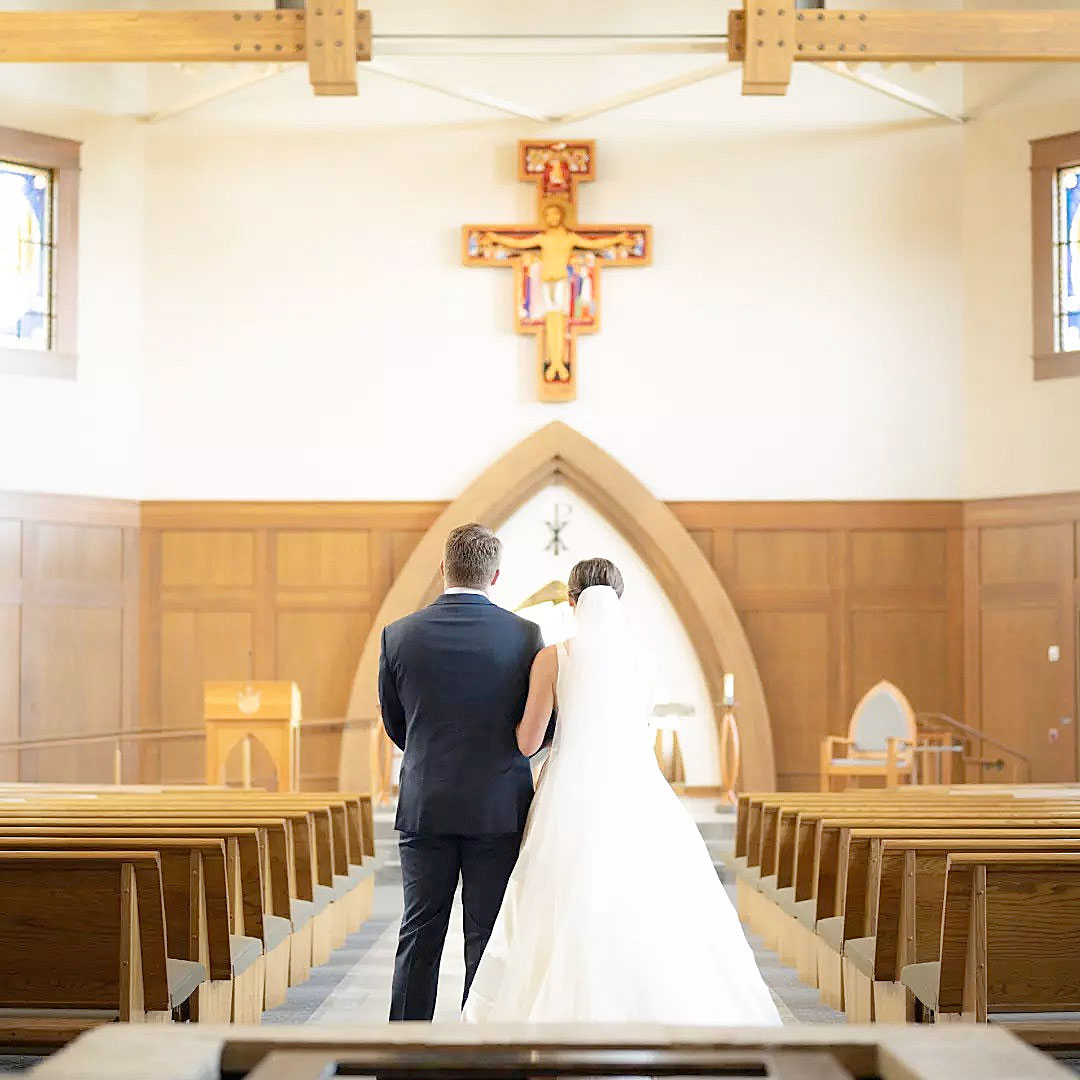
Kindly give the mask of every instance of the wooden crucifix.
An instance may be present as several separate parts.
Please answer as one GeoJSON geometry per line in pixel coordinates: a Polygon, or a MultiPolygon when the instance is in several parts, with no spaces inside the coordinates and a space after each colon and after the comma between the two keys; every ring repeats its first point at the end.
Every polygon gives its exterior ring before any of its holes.
{"type": "Polygon", "coordinates": [[[560,403],[575,399],[577,392],[575,338],[580,334],[596,333],[600,322],[600,268],[649,265],[653,253],[650,225],[578,225],[576,218],[576,183],[595,179],[595,153],[593,141],[520,141],[518,149],[518,179],[533,182],[537,189],[538,225],[466,225],[463,229],[463,264],[514,268],[515,324],[518,333],[537,335],[539,350],[539,399],[560,403]]]}

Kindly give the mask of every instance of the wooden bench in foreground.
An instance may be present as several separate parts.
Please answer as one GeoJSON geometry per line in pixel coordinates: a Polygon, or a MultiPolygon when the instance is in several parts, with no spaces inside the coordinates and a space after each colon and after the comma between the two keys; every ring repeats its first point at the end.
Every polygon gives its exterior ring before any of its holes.
{"type": "Polygon", "coordinates": [[[99,1024],[115,1021],[164,1021],[187,1018],[191,998],[206,981],[208,972],[202,963],[169,955],[160,860],[155,852],[90,850],[77,852],[0,851],[0,955],[3,965],[0,1000],[6,1044],[35,1047],[99,1024]]]}
{"type": "MultiPolygon", "coordinates": [[[[370,916],[374,881],[374,829],[370,798],[348,793],[281,794],[210,789],[123,789],[66,790],[57,786],[7,785],[0,794],[0,857],[52,859],[117,852],[135,853],[139,860],[156,859],[162,932],[169,943],[171,971],[181,962],[200,965],[205,972],[185,999],[183,1018],[207,1023],[259,1023],[263,1010],[284,1003],[289,986],[299,983],[370,916]]],[[[39,1035],[58,1042],[77,1033],[66,1003],[32,1004],[19,998],[15,979],[3,1008],[51,1010],[38,1018],[39,1035]]],[[[66,911],[74,925],[88,927],[75,895],[60,890],[53,893],[57,935],[66,911]]],[[[10,1027],[0,1044],[23,1044],[27,1031],[10,1027]]],[[[87,1024],[121,1011],[116,1002],[85,1019],[87,1024]]],[[[16,935],[10,943],[20,956],[34,951],[16,935]]],[[[90,970],[71,970],[73,993],[90,970]]],[[[149,1013],[169,1011],[155,1006],[149,1013]]]]}

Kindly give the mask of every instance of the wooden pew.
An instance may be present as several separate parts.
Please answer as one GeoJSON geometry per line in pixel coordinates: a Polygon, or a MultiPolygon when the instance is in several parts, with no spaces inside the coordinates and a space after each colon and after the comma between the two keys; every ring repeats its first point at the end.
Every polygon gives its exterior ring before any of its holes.
{"type": "Polygon", "coordinates": [[[290,981],[294,984],[308,978],[312,964],[326,962],[333,947],[370,915],[373,886],[373,867],[363,867],[364,825],[364,802],[360,797],[331,795],[270,795],[258,792],[229,793],[207,792],[196,795],[169,793],[151,797],[125,794],[74,800],[34,799],[20,812],[56,815],[115,813],[151,814],[160,821],[163,814],[180,815],[181,820],[249,820],[243,815],[264,813],[281,815],[292,837],[287,846],[292,855],[295,891],[290,906],[294,932],[290,955],[290,981]]]}
{"type": "Polygon", "coordinates": [[[1013,853],[961,853],[949,855],[941,928],[940,960],[909,965],[901,972],[901,980],[916,997],[916,1015],[932,1013],[936,1021],[966,1019],[985,1024],[991,1014],[1024,1014],[1030,1022],[1033,1014],[1073,1014],[1064,1025],[1080,1031],[1080,921],[1080,854],[1013,853]]]}
{"type": "MultiPolygon", "coordinates": [[[[161,836],[218,837],[225,841],[230,895],[241,900],[230,904],[230,933],[259,939],[263,942],[264,1007],[269,1008],[284,1002],[289,984],[292,930],[290,915],[290,865],[283,855],[272,859],[265,849],[285,848],[284,824],[269,818],[262,826],[208,825],[204,820],[194,825],[182,815],[157,815],[96,811],[70,816],[53,812],[37,815],[22,813],[13,815],[0,805],[0,830],[10,835],[161,836]],[[270,870],[264,878],[264,865],[270,870]]],[[[301,935],[304,979],[310,973],[310,929],[301,935]]]]}
{"type": "Polygon", "coordinates": [[[4,965],[0,991],[3,1039],[8,1046],[27,1047],[56,1042],[61,1031],[68,1039],[87,1027],[111,1021],[165,1021],[183,1013],[192,995],[206,981],[207,969],[199,962],[169,956],[160,861],[157,853],[142,851],[90,851],[0,851],[0,956],[4,965]]]}
{"type": "Polygon", "coordinates": [[[774,794],[744,797],[738,806],[736,845],[736,875],[740,896],[740,913],[786,961],[795,963],[806,982],[820,986],[827,1002],[840,1009],[843,1003],[843,970],[841,961],[846,894],[857,893],[858,882],[848,889],[844,844],[853,827],[875,824],[979,827],[989,823],[984,815],[996,813],[1001,826],[1021,826],[1027,824],[1062,825],[1080,821],[1080,804],[1074,802],[1016,799],[1011,794],[999,795],[995,801],[956,799],[943,792],[924,799],[906,791],[902,798],[891,792],[850,792],[833,795],[774,794]],[[973,816],[958,820],[958,811],[973,816]],[[828,817],[843,812],[847,817],[828,817]]]}
{"type": "MultiPolygon", "coordinates": [[[[374,881],[370,856],[374,849],[373,815],[370,797],[348,793],[277,794],[254,791],[237,792],[204,788],[67,790],[55,785],[46,792],[35,786],[19,785],[0,794],[0,827],[50,829],[54,836],[78,826],[96,827],[120,836],[138,836],[147,830],[179,829],[175,836],[221,833],[228,845],[228,877],[234,896],[232,934],[257,936],[264,946],[262,1007],[272,1007],[284,1001],[288,987],[309,977],[312,964],[327,961],[331,950],[370,915],[374,881]]],[[[254,995],[245,993],[235,998],[234,1011],[239,1020],[253,1012],[254,995]]]]}
{"type": "MultiPolygon", "coordinates": [[[[18,824],[6,823],[0,807],[0,834],[10,837],[164,837],[222,838],[226,846],[226,861],[230,900],[229,933],[262,938],[264,950],[264,1009],[273,1008],[285,1002],[289,985],[289,954],[292,925],[289,916],[289,884],[287,860],[271,861],[264,850],[267,845],[258,829],[233,826],[200,827],[175,827],[154,825],[132,826],[126,818],[121,824],[92,826],[82,825],[35,824],[31,819],[20,819],[18,824]]],[[[282,845],[285,832],[279,829],[282,845]]]]}
{"type": "MultiPolygon", "coordinates": [[[[253,810],[294,814],[299,811],[309,814],[311,827],[307,844],[312,851],[314,876],[310,896],[304,881],[301,899],[314,905],[312,963],[326,963],[332,949],[343,944],[348,933],[354,931],[370,915],[374,881],[371,868],[364,869],[364,803],[370,808],[370,798],[343,793],[269,793],[253,791],[205,792],[167,793],[153,800],[156,804],[196,811],[212,808],[214,813],[224,810],[253,810]]],[[[126,802],[121,795],[108,798],[110,804],[126,802]]],[[[298,857],[304,859],[306,854],[301,850],[298,857]]],[[[306,880],[306,868],[300,871],[306,880]]]]}
{"type": "Polygon", "coordinates": [[[834,1008],[844,1010],[844,992],[842,959],[847,891],[840,871],[842,840],[852,829],[881,826],[939,829],[945,834],[956,828],[996,828],[1067,827],[1071,824],[1080,824],[1080,816],[1044,816],[997,810],[997,817],[957,817],[952,809],[917,808],[909,815],[871,811],[845,818],[817,817],[814,838],[814,902],[812,915],[807,911],[800,912],[800,918],[814,917],[817,949],[817,976],[823,999],[834,1008]]]}
{"type": "Polygon", "coordinates": [[[199,961],[210,973],[193,998],[192,1019],[207,1023],[260,1023],[263,1009],[264,987],[263,940],[231,933],[230,902],[224,842],[212,839],[133,836],[84,838],[67,836],[43,837],[9,836],[0,824],[0,851],[15,850],[47,851],[114,850],[156,851],[160,857],[166,925],[173,953],[181,959],[199,961]]]}
{"type": "MultiPolygon", "coordinates": [[[[314,828],[308,812],[291,810],[259,813],[256,806],[250,811],[223,808],[217,811],[206,808],[184,809],[157,803],[149,805],[106,801],[59,803],[41,801],[25,807],[0,806],[0,812],[9,822],[19,819],[41,823],[52,821],[60,824],[70,821],[137,824],[142,823],[186,829],[190,826],[217,827],[216,823],[282,832],[284,853],[293,869],[290,881],[289,914],[293,929],[290,953],[290,981],[293,986],[309,978],[315,952],[314,943],[314,917],[324,912],[329,903],[329,890],[316,894],[314,851],[314,828]]],[[[329,944],[329,921],[324,917],[321,927],[321,942],[329,944]]],[[[262,903],[244,913],[261,921],[262,903]]]]}
{"type": "Polygon", "coordinates": [[[851,1022],[902,1022],[913,1018],[910,997],[900,980],[901,968],[913,963],[937,959],[947,863],[950,854],[1013,851],[1033,853],[1080,852],[1080,828],[1073,830],[949,830],[947,837],[940,831],[919,836],[893,836],[903,830],[889,830],[887,835],[873,838],[866,887],[866,906],[861,919],[845,939],[842,959],[846,1012],[851,1022]]]}

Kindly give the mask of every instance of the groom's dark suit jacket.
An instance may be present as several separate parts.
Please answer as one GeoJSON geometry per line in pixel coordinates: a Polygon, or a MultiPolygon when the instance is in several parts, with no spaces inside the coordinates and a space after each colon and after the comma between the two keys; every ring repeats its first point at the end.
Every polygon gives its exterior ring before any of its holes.
{"type": "Polygon", "coordinates": [[[443,594],[430,606],[384,628],[378,683],[383,721],[390,738],[403,752],[396,828],[406,834],[476,836],[522,832],[533,792],[531,768],[516,743],[516,729],[525,708],[532,660],[544,646],[540,628],[477,594],[443,594]]]}

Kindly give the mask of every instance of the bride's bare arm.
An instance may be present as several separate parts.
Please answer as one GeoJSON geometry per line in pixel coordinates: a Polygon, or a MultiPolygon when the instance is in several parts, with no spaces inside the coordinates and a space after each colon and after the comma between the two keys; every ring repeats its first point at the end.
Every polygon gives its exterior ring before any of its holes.
{"type": "Polygon", "coordinates": [[[552,713],[558,667],[556,646],[549,646],[538,653],[532,665],[528,698],[523,716],[517,728],[517,743],[522,754],[529,757],[538,752],[542,745],[552,713]]]}

